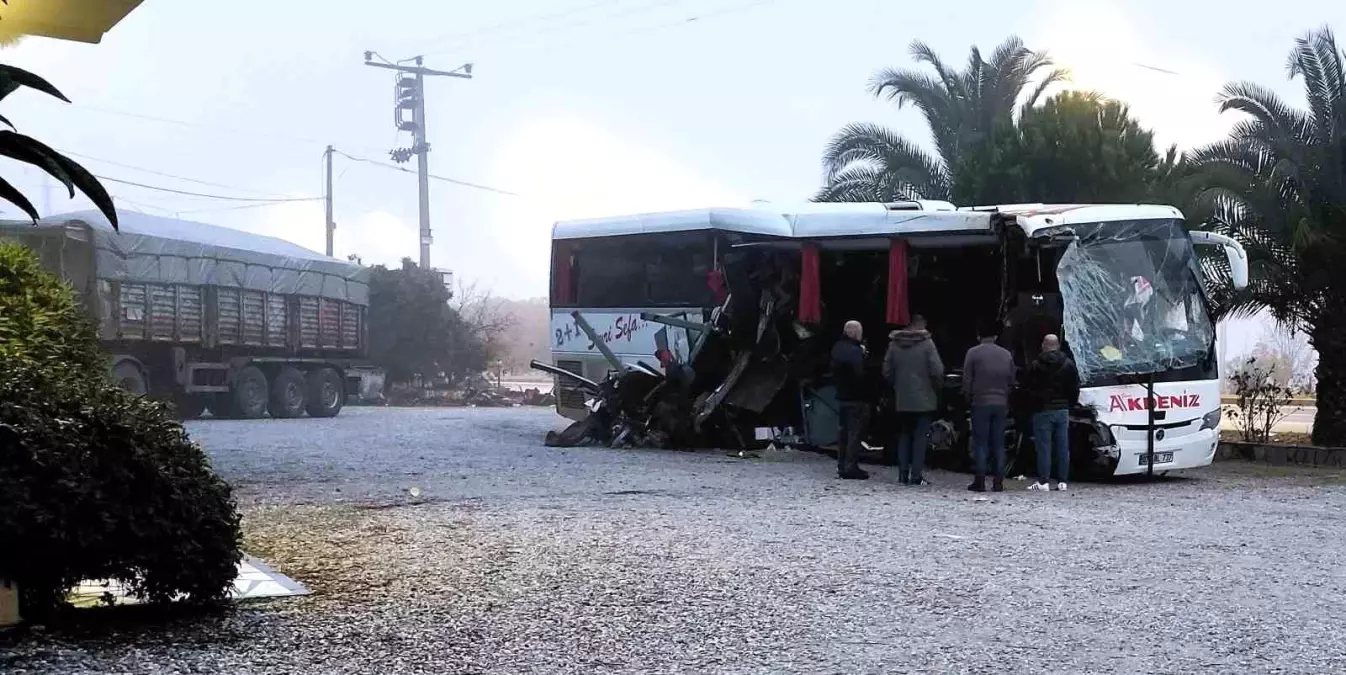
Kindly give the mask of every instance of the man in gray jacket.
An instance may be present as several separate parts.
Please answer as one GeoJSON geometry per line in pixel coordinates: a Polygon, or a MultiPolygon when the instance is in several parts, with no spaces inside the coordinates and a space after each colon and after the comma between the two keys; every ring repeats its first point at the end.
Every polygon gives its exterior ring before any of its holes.
{"type": "Polygon", "coordinates": [[[884,358],[884,374],[894,393],[894,407],[897,414],[898,431],[896,441],[900,483],[920,486],[925,483],[923,476],[929,429],[938,404],[944,373],[942,362],[922,316],[915,314],[907,328],[890,333],[890,345],[884,358]]]}
{"type": "Polygon", "coordinates": [[[996,343],[1000,328],[992,322],[979,328],[980,344],[971,348],[966,354],[962,376],[963,392],[971,405],[971,440],[975,477],[968,490],[984,492],[988,453],[994,457],[993,491],[1002,491],[1005,468],[1004,434],[1007,422],[1009,397],[1015,381],[1015,366],[1012,354],[996,343]]]}

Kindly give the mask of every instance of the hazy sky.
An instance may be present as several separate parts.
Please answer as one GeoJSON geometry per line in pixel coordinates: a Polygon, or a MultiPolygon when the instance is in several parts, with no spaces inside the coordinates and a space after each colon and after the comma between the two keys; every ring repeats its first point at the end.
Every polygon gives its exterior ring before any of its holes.
{"type": "MultiPolygon", "coordinates": [[[[227,2],[147,0],[99,46],[32,38],[6,51],[5,61],[43,74],[75,101],[71,106],[29,92],[11,96],[2,112],[21,129],[65,151],[250,191],[191,183],[80,157],[98,175],[184,190],[247,197],[321,195],[321,152],[327,142],[350,154],[386,161],[388,149],[411,142],[393,129],[393,73],[361,65],[367,48],[394,60],[425,53],[428,66],[450,69],[473,61],[474,80],[438,78],[427,84],[432,173],[519,192],[521,199],[432,182],[433,263],[511,297],[545,293],[549,224],[559,218],[766,200],[787,203],[805,199],[819,186],[819,151],[838,128],[852,121],[879,121],[928,143],[920,116],[871,99],[864,90],[868,77],[880,67],[911,65],[906,46],[914,39],[926,40],[952,64],[962,65],[973,43],[988,51],[1013,32],[1075,71],[1075,83],[1126,100],[1163,142],[1192,146],[1222,136],[1228,121],[1215,114],[1212,98],[1225,80],[1253,79],[1301,102],[1299,90],[1285,79],[1285,58],[1296,35],[1324,24],[1346,27],[1346,4],[1304,0],[1210,2],[1154,1],[900,3],[871,0],[507,0],[491,3],[438,0],[227,2]]],[[[359,252],[368,263],[416,256],[416,184],[413,176],[337,158],[337,254],[359,252]]],[[[123,206],[277,235],[321,251],[324,237],[321,201],[225,211],[241,205],[110,184],[123,206]]],[[[43,207],[38,175],[4,168],[43,207]]],[[[50,212],[83,208],[53,191],[50,212]]]]}

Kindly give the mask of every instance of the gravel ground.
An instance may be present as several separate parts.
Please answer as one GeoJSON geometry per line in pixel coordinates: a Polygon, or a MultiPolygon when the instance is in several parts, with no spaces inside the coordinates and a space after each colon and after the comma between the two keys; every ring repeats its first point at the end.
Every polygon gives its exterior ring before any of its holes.
{"type": "Polygon", "coordinates": [[[196,422],[192,431],[240,493],[249,551],[311,587],[314,596],[242,606],[224,616],[105,624],[80,630],[27,632],[0,641],[0,673],[155,673],[762,672],[1326,672],[1346,670],[1345,477],[1340,474],[1228,464],[1153,483],[1075,485],[1070,493],[1035,494],[1018,489],[980,501],[964,490],[966,476],[934,472],[929,488],[902,488],[884,468],[869,482],[839,482],[828,459],[805,453],[771,453],[759,459],[731,459],[722,454],[544,448],[539,438],[558,418],[541,410],[349,409],[336,419],[196,422]]]}

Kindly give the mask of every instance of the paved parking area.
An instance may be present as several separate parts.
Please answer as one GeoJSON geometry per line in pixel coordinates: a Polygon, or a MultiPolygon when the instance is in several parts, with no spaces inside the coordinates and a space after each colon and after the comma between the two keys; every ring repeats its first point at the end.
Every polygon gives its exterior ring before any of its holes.
{"type": "Polygon", "coordinates": [[[28,673],[117,672],[339,673],[698,672],[1328,672],[1346,669],[1346,528],[1346,475],[1231,463],[1151,483],[1077,484],[1070,493],[1033,494],[1020,489],[983,498],[963,490],[967,477],[933,471],[929,488],[903,488],[881,467],[869,482],[840,482],[829,459],[795,451],[739,460],[720,453],[544,448],[540,436],[562,422],[545,409],[350,409],[334,420],[201,421],[191,427],[221,473],[235,483],[244,511],[249,551],[314,590],[311,597],[244,606],[223,617],[24,638],[0,651],[0,671],[28,673]]]}

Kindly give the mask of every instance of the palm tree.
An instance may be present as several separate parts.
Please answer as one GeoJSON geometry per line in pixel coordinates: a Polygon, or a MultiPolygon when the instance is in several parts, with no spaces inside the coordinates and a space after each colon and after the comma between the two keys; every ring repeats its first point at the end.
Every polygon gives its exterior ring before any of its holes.
{"type": "Polygon", "coordinates": [[[1251,289],[1231,299],[1233,312],[1249,314],[1265,308],[1286,327],[1306,331],[1319,354],[1317,415],[1313,437],[1317,445],[1346,445],[1346,265],[1341,264],[1346,254],[1346,66],[1331,31],[1326,28],[1299,37],[1288,61],[1289,77],[1303,80],[1308,108],[1290,106],[1269,89],[1250,83],[1230,83],[1220,94],[1220,111],[1239,111],[1246,116],[1232,128],[1229,138],[1193,152],[1194,178],[1201,185],[1189,214],[1210,228],[1239,239],[1250,253],[1251,289]]]}
{"type": "Polygon", "coordinates": [[[1012,36],[995,49],[988,62],[974,45],[963,72],[949,68],[929,46],[916,40],[909,49],[916,62],[934,69],[934,75],[911,69],[883,69],[871,79],[869,91],[902,107],[909,104],[921,111],[931,130],[937,155],[931,155],[906,138],[880,125],[861,123],[845,126],[830,143],[824,154],[826,185],[815,198],[820,201],[889,201],[917,198],[981,201],[978,194],[960,194],[958,177],[961,164],[979,151],[991,147],[997,133],[1012,128],[1017,106],[1031,108],[1048,87],[1067,78],[1065,70],[1054,68],[1046,54],[1027,49],[1019,38],[1012,36]],[[1045,70],[1026,99],[1022,92],[1045,70]]]}

